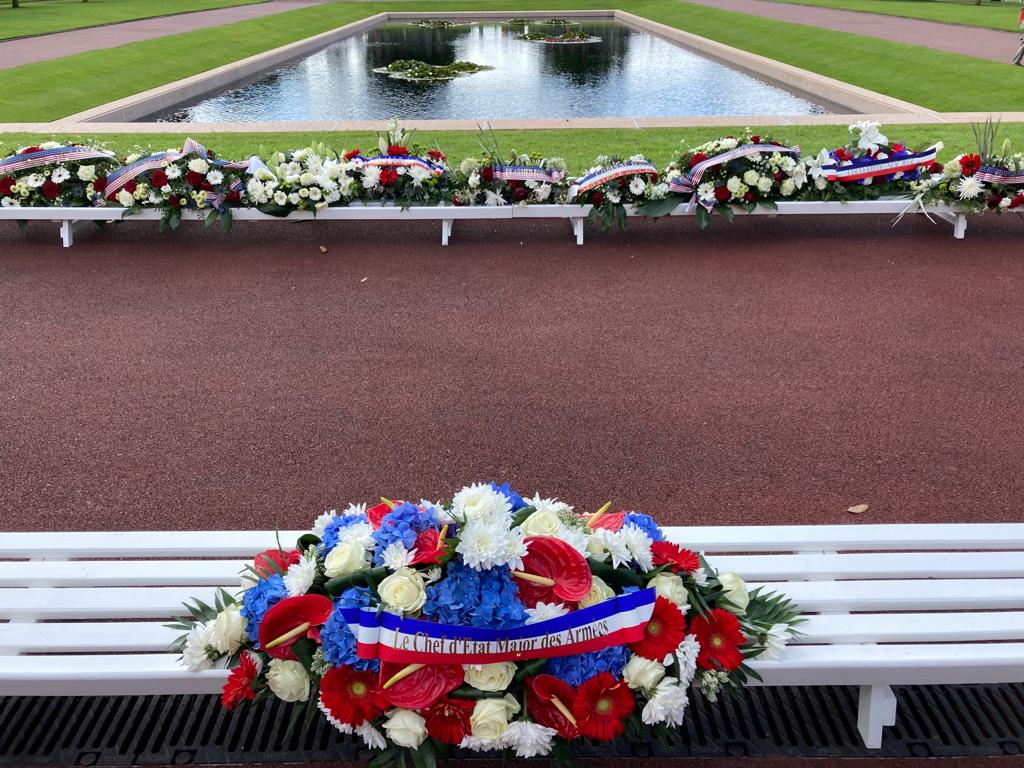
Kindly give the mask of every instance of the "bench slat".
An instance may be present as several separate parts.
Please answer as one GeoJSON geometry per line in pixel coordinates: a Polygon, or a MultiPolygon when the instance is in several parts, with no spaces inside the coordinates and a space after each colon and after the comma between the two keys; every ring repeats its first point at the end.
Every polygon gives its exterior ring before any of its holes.
{"type": "Polygon", "coordinates": [[[25,587],[70,586],[85,587],[118,586],[205,586],[238,582],[240,573],[252,560],[120,560],[116,561],[14,561],[0,562],[0,587],[25,587]]]}
{"type": "MultiPolygon", "coordinates": [[[[278,535],[275,531],[122,531],[110,532],[0,533],[0,558],[61,558],[124,557],[251,558],[260,551],[277,547],[278,535]]],[[[281,545],[286,548],[294,546],[298,537],[309,531],[281,531],[279,535],[281,545]]]]}
{"type": "Polygon", "coordinates": [[[0,656],[0,690],[7,696],[27,695],[42,696],[207,694],[220,692],[228,673],[224,668],[190,672],[181,666],[176,655],[160,653],[92,656],[72,655],[34,656],[0,656]]]}
{"type": "Polygon", "coordinates": [[[997,611],[991,612],[897,614],[831,614],[811,615],[796,628],[803,634],[794,640],[794,644],[849,643],[898,643],[955,642],[1024,640],[1024,611],[997,611]]]}
{"type": "Polygon", "coordinates": [[[791,582],[749,583],[751,588],[762,586],[768,590],[782,592],[795,602],[803,612],[833,612],[856,611],[862,612],[889,611],[895,612],[957,610],[973,611],[1024,608],[1024,579],[1001,579],[997,580],[971,579],[951,580],[891,580],[882,585],[875,581],[791,582]]]}
{"type": "Polygon", "coordinates": [[[0,654],[29,653],[115,653],[167,651],[169,644],[183,632],[169,628],[160,622],[111,622],[97,623],[18,623],[0,624],[0,654]]]}
{"type": "MultiPolygon", "coordinates": [[[[198,599],[212,606],[218,589],[209,587],[171,587],[113,588],[62,588],[0,589],[0,618],[43,619],[119,619],[139,618],[162,619],[185,615],[184,602],[198,599]]],[[[223,587],[232,595],[238,591],[238,582],[223,587]]]]}
{"type": "Polygon", "coordinates": [[[955,578],[960,579],[1019,577],[1024,573],[1024,552],[903,552],[905,553],[762,555],[709,555],[709,563],[721,572],[734,571],[749,581],[838,579],[842,580],[955,578]]]}

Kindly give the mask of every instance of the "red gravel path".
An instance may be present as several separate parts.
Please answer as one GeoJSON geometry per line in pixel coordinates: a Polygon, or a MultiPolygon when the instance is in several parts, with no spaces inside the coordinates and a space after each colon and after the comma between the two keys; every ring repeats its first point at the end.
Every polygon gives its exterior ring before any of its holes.
{"type": "Polygon", "coordinates": [[[1024,263],[1019,219],[993,216],[972,224],[967,241],[953,241],[948,226],[914,220],[891,230],[888,218],[739,220],[698,233],[689,222],[632,223],[627,234],[590,234],[588,246],[577,248],[563,223],[458,224],[451,247],[439,247],[432,224],[248,226],[230,236],[188,225],[173,236],[158,236],[151,222],[80,233],[74,249],[62,250],[52,225],[36,225],[23,237],[12,223],[0,225],[0,529],[207,528],[301,526],[326,507],[384,495],[441,497],[469,480],[506,479],[523,492],[543,491],[591,509],[608,499],[678,523],[839,523],[1020,520],[1024,490],[1024,263]],[[857,502],[872,506],[857,518],[844,510],[857,502]]]}

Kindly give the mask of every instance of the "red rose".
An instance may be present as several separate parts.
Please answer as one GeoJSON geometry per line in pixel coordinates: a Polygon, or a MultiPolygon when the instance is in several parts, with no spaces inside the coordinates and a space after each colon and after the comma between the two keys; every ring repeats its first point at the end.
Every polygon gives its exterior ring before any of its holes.
{"type": "Polygon", "coordinates": [[[1003,195],[995,193],[986,198],[986,204],[988,208],[992,210],[996,209],[1002,200],[1003,199],[1003,195]]]}
{"type": "Polygon", "coordinates": [[[136,191],[137,187],[137,182],[134,180],[130,180],[124,184],[123,189],[127,192],[132,194],[136,191]]]}
{"type": "Polygon", "coordinates": [[[523,182],[516,180],[510,180],[507,185],[512,189],[516,189],[522,186],[523,182]]]}
{"type": "Polygon", "coordinates": [[[213,191],[213,185],[208,182],[209,181],[204,180],[200,185],[200,189],[203,191],[209,192],[213,191]]]}
{"type": "Polygon", "coordinates": [[[160,188],[168,184],[169,179],[166,173],[162,170],[154,170],[150,176],[150,182],[155,187],[160,188]]]}
{"type": "Polygon", "coordinates": [[[437,163],[443,163],[446,159],[445,155],[442,151],[434,149],[436,150],[430,150],[427,154],[429,159],[430,159],[437,163]]]}
{"type": "Polygon", "coordinates": [[[756,201],[756,194],[753,190],[749,190],[744,194],[743,198],[746,203],[752,203],[756,201]]]}
{"type": "Polygon", "coordinates": [[[757,144],[761,143],[761,137],[758,135],[755,135],[751,136],[751,142],[755,144],[757,144]]]}
{"type": "Polygon", "coordinates": [[[41,187],[41,191],[44,197],[49,200],[53,200],[59,195],[60,191],[59,185],[50,180],[46,180],[41,187]]]}
{"type": "Polygon", "coordinates": [[[0,196],[5,196],[10,194],[15,183],[14,177],[0,177],[0,196]]]}
{"type": "Polygon", "coordinates": [[[493,168],[490,166],[484,166],[480,172],[481,179],[486,182],[493,180],[494,174],[493,168]]]}
{"type": "Polygon", "coordinates": [[[724,203],[728,201],[732,193],[724,186],[715,187],[714,194],[715,199],[719,203],[724,203]]]}
{"type": "Polygon", "coordinates": [[[361,151],[359,148],[356,148],[348,152],[343,155],[343,159],[347,160],[351,160],[356,157],[360,155],[361,151]]]}
{"type": "Polygon", "coordinates": [[[405,156],[409,155],[409,151],[406,147],[399,145],[388,145],[386,153],[387,155],[400,156],[405,156]]]}
{"type": "Polygon", "coordinates": [[[979,155],[975,154],[966,154],[961,157],[959,162],[960,162],[962,173],[967,176],[970,176],[977,172],[981,166],[981,159],[979,155]]]}
{"type": "Polygon", "coordinates": [[[773,176],[776,182],[780,182],[784,179],[784,175],[781,171],[777,171],[773,176]]]}
{"type": "Polygon", "coordinates": [[[931,162],[927,167],[927,171],[932,174],[941,174],[943,171],[943,164],[936,162],[931,162]]]}
{"type": "Polygon", "coordinates": [[[180,207],[181,203],[181,198],[176,195],[171,195],[168,199],[168,203],[173,207],[180,207]]]}
{"type": "Polygon", "coordinates": [[[1011,201],[1010,208],[1015,209],[1019,207],[1024,204],[1024,193],[1017,193],[1011,201]]]}
{"type": "Polygon", "coordinates": [[[29,154],[42,151],[41,147],[35,146],[31,147],[27,147],[18,154],[29,154]]]}
{"type": "Polygon", "coordinates": [[[204,175],[193,171],[188,171],[185,175],[186,182],[191,186],[198,187],[203,183],[205,179],[204,175]]]}
{"type": "Polygon", "coordinates": [[[528,197],[529,191],[524,187],[519,187],[514,190],[513,195],[513,200],[516,202],[520,202],[524,201],[528,197]]]}
{"type": "Polygon", "coordinates": [[[96,178],[93,183],[93,187],[96,192],[101,193],[105,191],[107,186],[107,176],[102,176],[96,178]]]}
{"type": "Polygon", "coordinates": [[[591,196],[591,201],[592,205],[596,207],[600,207],[604,200],[604,196],[602,192],[596,190],[591,196]]]}
{"type": "Polygon", "coordinates": [[[397,170],[386,168],[381,170],[380,177],[380,181],[383,186],[389,186],[396,182],[398,177],[397,170]]]}
{"type": "Polygon", "coordinates": [[[227,200],[230,202],[238,202],[241,198],[241,193],[237,190],[230,190],[227,194],[227,200]]]}
{"type": "Polygon", "coordinates": [[[694,167],[698,164],[708,159],[707,155],[701,152],[697,152],[692,157],[689,164],[690,168],[694,167]]]}

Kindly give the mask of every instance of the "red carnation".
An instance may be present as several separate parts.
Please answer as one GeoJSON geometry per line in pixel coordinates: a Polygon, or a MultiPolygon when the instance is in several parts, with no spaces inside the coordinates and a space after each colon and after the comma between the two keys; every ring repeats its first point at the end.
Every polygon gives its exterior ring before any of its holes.
{"type": "Polygon", "coordinates": [[[486,182],[492,181],[494,177],[494,171],[491,166],[487,165],[482,167],[480,171],[480,175],[482,180],[486,182]]]}
{"type": "Polygon", "coordinates": [[[718,203],[726,203],[731,196],[731,193],[726,186],[717,186],[714,191],[714,197],[718,203]]]}
{"type": "Polygon", "coordinates": [[[384,186],[390,186],[397,180],[398,176],[397,170],[386,168],[381,170],[380,177],[380,183],[384,186]]]}
{"type": "Polygon", "coordinates": [[[243,701],[257,698],[252,686],[258,674],[258,669],[255,658],[250,652],[243,652],[239,659],[239,665],[232,670],[226,683],[223,688],[221,701],[224,708],[230,711],[243,701]]]}
{"type": "Polygon", "coordinates": [[[137,189],[137,182],[134,180],[130,180],[123,185],[123,189],[128,193],[133,194],[137,189]]]}
{"type": "Polygon", "coordinates": [[[343,159],[347,160],[351,160],[361,154],[361,151],[358,147],[348,152],[344,153],[343,159]]]}
{"type": "Polygon", "coordinates": [[[168,184],[169,180],[165,171],[157,169],[150,174],[150,181],[154,187],[160,188],[168,184]]]}
{"type": "Polygon", "coordinates": [[[388,709],[388,704],[379,690],[373,673],[359,671],[349,665],[330,669],[322,679],[320,686],[321,703],[333,719],[355,728],[366,721],[372,722],[388,709]]]}
{"type": "Polygon", "coordinates": [[[1024,204],[1024,193],[1019,193],[1011,200],[1010,207],[1011,209],[1015,209],[1019,207],[1024,204]]]}
{"type": "Polygon", "coordinates": [[[700,561],[697,555],[690,550],[667,541],[657,541],[652,544],[651,549],[655,566],[668,565],[673,572],[677,573],[682,572],[692,573],[700,569],[700,561]]]}
{"type": "Polygon", "coordinates": [[[182,197],[175,195],[171,195],[168,199],[169,205],[173,207],[181,207],[182,197]]]}
{"type": "Polygon", "coordinates": [[[937,162],[933,162],[928,165],[927,169],[929,173],[934,174],[941,174],[944,168],[943,164],[937,162]]]}
{"type": "Polygon", "coordinates": [[[594,207],[599,207],[602,205],[604,198],[604,194],[600,191],[595,191],[591,196],[591,202],[594,207]]]}
{"type": "Polygon", "coordinates": [[[684,638],[686,630],[685,618],[679,608],[668,599],[658,596],[651,618],[644,627],[644,635],[640,640],[629,644],[629,648],[636,654],[648,659],[660,661],[676,650],[684,638]]]}
{"type": "Polygon", "coordinates": [[[8,195],[12,192],[15,181],[14,177],[0,177],[0,196],[4,196],[8,195]]]}
{"type": "Polygon", "coordinates": [[[41,192],[46,199],[51,200],[55,199],[60,194],[60,186],[48,178],[43,184],[41,188],[41,192]]]}
{"type": "Polygon", "coordinates": [[[701,152],[696,152],[692,157],[689,164],[690,168],[694,167],[698,164],[708,159],[707,155],[701,152]]]}
{"type": "Polygon", "coordinates": [[[431,738],[445,743],[457,745],[471,732],[470,718],[476,704],[472,700],[460,699],[453,699],[446,697],[439,700],[422,712],[428,733],[431,738]]]}
{"type": "Polygon", "coordinates": [[[752,203],[756,201],[756,194],[753,190],[749,190],[745,192],[743,198],[746,203],[752,203]]]}
{"type": "Polygon", "coordinates": [[[573,710],[580,734],[598,740],[612,740],[624,732],[624,719],[630,715],[635,707],[635,699],[625,682],[617,679],[607,672],[601,672],[588,680],[581,686],[573,703],[573,710]]]}
{"type": "Polygon", "coordinates": [[[204,175],[194,171],[187,171],[185,175],[185,181],[191,186],[198,187],[206,180],[204,175]]]}
{"type": "Polygon", "coordinates": [[[94,192],[102,193],[106,190],[107,184],[107,176],[102,176],[96,178],[93,183],[94,192]]]}
{"type": "Polygon", "coordinates": [[[959,160],[962,172],[965,176],[970,176],[976,173],[981,168],[981,159],[979,155],[975,154],[967,154],[962,156],[959,160]]]}
{"type": "Polygon", "coordinates": [[[565,681],[550,675],[539,675],[525,679],[527,711],[530,718],[541,725],[554,729],[564,738],[573,739],[578,735],[571,709],[576,698],[576,691],[565,681]]]}
{"type": "Polygon", "coordinates": [[[276,573],[285,573],[291,564],[298,563],[302,554],[296,549],[290,550],[268,549],[256,556],[254,560],[254,570],[262,577],[266,577],[276,573]]]}
{"type": "Polygon", "coordinates": [[[446,155],[441,151],[436,149],[434,150],[430,150],[427,154],[428,158],[437,163],[443,163],[446,159],[446,155]]]}
{"type": "Polygon", "coordinates": [[[241,198],[241,194],[239,190],[230,190],[227,194],[227,200],[230,202],[238,202],[241,198]]]}
{"type": "Polygon", "coordinates": [[[738,648],[746,641],[735,615],[723,609],[717,608],[703,615],[698,615],[691,623],[690,630],[697,638],[700,644],[700,650],[696,663],[703,669],[714,669],[719,668],[727,672],[735,671],[743,663],[743,654],[738,648]]]}
{"type": "Polygon", "coordinates": [[[758,135],[755,135],[751,136],[751,142],[755,144],[757,144],[761,143],[761,137],[758,135]]]}
{"type": "Polygon", "coordinates": [[[400,156],[405,156],[409,155],[409,151],[406,147],[399,145],[388,145],[386,153],[387,155],[400,156]]]}

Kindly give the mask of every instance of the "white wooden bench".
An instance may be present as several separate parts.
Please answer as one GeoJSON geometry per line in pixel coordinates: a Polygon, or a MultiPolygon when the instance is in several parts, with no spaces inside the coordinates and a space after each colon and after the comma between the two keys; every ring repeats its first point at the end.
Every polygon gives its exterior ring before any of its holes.
{"type": "MultiPolygon", "coordinates": [[[[437,221],[441,223],[441,244],[447,246],[456,221],[473,220],[547,219],[563,219],[569,222],[578,245],[584,244],[584,225],[592,206],[566,205],[542,205],[489,207],[485,206],[416,206],[403,210],[395,205],[371,204],[326,209],[314,215],[308,212],[295,212],[284,218],[271,216],[249,208],[231,209],[234,220],[241,222],[289,222],[370,220],[379,221],[437,221]]],[[[937,204],[922,208],[913,204],[910,198],[891,198],[865,201],[841,202],[779,202],[777,208],[758,206],[751,215],[768,216],[803,215],[884,215],[896,217],[905,212],[919,214],[924,213],[952,224],[955,239],[964,239],[967,221],[964,211],[954,206],[937,204]]],[[[12,208],[0,209],[0,220],[48,221],[59,224],[63,247],[73,246],[75,226],[88,222],[143,221],[159,221],[161,215],[155,210],[148,210],[129,216],[124,208],[12,208]]],[[[205,215],[192,211],[184,211],[183,221],[200,222],[205,215]]],[[[668,215],[674,217],[695,215],[681,204],[668,215]]],[[[628,205],[626,214],[631,217],[640,216],[628,205]]],[[[738,211],[737,216],[741,217],[748,214],[738,211]]]]}
{"type": "MultiPolygon", "coordinates": [[[[808,616],[800,637],[779,662],[753,662],[766,685],[847,685],[860,686],[859,729],[868,747],[880,747],[883,726],[893,724],[897,705],[890,686],[1024,682],[1024,524],[695,527],[667,529],[673,541],[707,552],[714,567],[743,574],[753,586],[764,584],[789,594],[808,616]]],[[[181,603],[196,596],[212,603],[216,588],[237,589],[239,571],[257,552],[277,545],[274,532],[118,532],[114,533],[0,533],[0,623],[0,674],[0,695],[105,695],[200,694],[218,692],[226,676],[222,669],[190,673],[165,648],[174,635],[162,622],[181,613],[181,603]]],[[[287,547],[300,532],[281,532],[280,541],[287,547]]]]}

